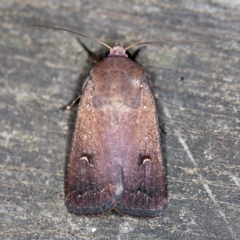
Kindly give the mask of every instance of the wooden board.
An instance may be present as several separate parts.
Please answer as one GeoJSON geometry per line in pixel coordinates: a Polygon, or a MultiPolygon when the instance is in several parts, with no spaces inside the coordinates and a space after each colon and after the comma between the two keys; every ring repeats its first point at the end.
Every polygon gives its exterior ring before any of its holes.
{"type": "MultiPolygon", "coordinates": [[[[1,174],[0,191],[0,239],[185,239],[238,239],[240,235],[240,124],[240,60],[240,4],[236,1],[205,0],[173,1],[110,1],[102,0],[98,1],[4,0],[0,3],[1,18],[0,25],[1,36],[0,41],[0,163],[1,174]],[[184,40],[208,40],[216,42],[164,42],[160,44],[149,45],[141,50],[137,59],[140,65],[145,69],[149,84],[156,99],[161,127],[167,132],[162,137],[168,187],[168,206],[163,216],[150,220],[123,217],[114,212],[95,217],[79,217],[68,213],[64,203],[64,176],[76,111],[68,111],[58,114],[47,114],[48,111],[59,108],[69,102],[80,90],[83,82],[94,65],[88,61],[88,55],[71,34],[31,26],[33,23],[70,29],[92,36],[112,45],[118,41],[127,46],[134,43],[161,39],[184,40]]],[[[98,44],[87,39],[82,39],[85,44],[97,54],[107,50],[98,44]]]]}

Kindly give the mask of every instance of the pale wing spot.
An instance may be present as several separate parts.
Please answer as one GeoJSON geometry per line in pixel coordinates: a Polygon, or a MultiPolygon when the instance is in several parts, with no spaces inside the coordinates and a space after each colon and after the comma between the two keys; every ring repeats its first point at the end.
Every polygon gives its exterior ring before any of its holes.
{"type": "Polygon", "coordinates": [[[143,161],[142,165],[145,164],[149,163],[147,162],[151,162],[151,160],[149,158],[145,158],[143,161]]]}
{"type": "Polygon", "coordinates": [[[131,81],[134,86],[141,86],[140,83],[141,82],[137,79],[132,79],[131,81]]]}
{"type": "Polygon", "coordinates": [[[89,157],[85,155],[79,158],[80,161],[86,161],[89,165],[91,167],[95,166],[91,163],[89,158],[87,158],[89,157]]]}
{"type": "Polygon", "coordinates": [[[124,189],[122,184],[120,183],[118,183],[117,185],[116,183],[115,190],[116,195],[120,195],[123,191],[124,189]]]}

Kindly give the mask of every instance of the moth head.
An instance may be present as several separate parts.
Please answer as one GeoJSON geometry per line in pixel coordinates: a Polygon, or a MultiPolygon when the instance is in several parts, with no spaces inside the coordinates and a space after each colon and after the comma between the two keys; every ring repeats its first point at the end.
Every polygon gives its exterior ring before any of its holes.
{"type": "Polygon", "coordinates": [[[121,43],[116,43],[114,47],[110,48],[110,52],[109,52],[108,56],[119,56],[128,57],[127,53],[126,55],[126,50],[121,43]]]}

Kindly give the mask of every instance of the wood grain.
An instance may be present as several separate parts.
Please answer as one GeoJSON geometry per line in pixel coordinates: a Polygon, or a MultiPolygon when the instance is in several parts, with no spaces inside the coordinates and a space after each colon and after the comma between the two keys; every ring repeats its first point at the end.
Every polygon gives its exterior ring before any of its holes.
{"type": "MultiPolygon", "coordinates": [[[[240,72],[239,68],[240,44],[240,6],[237,1],[230,2],[217,0],[161,1],[152,0],[126,1],[57,1],[3,0],[0,4],[1,17],[0,26],[1,35],[0,42],[0,167],[1,171],[0,194],[0,239],[7,239],[227,239],[237,239],[240,234],[240,150],[240,113],[240,72]],[[114,212],[98,217],[79,217],[68,213],[64,203],[64,177],[76,112],[67,111],[60,114],[46,114],[51,110],[56,109],[64,105],[76,95],[93,66],[88,60],[87,54],[71,34],[32,27],[32,23],[67,28],[99,39],[111,45],[118,41],[127,46],[134,43],[161,39],[184,40],[210,40],[216,43],[202,42],[195,43],[177,42],[167,42],[148,46],[141,50],[137,60],[147,73],[148,81],[157,103],[160,125],[166,132],[164,139],[164,160],[167,172],[168,194],[168,207],[163,216],[153,220],[138,220],[121,216],[114,212]]],[[[85,44],[97,54],[106,51],[98,44],[86,39],[82,39],[85,44]]]]}

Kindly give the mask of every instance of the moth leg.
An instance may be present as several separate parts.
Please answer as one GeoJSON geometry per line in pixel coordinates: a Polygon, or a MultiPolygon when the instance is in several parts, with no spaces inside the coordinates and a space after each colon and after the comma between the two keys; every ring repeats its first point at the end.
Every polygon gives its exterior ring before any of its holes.
{"type": "Polygon", "coordinates": [[[94,54],[81,40],[80,38],[77,38],[78,43],[81,45],[88,54],[91,62],[97,63],[101,61],[100,60],[99,57],[94,54]]]}
{"type": "Polygon", "coordinates": [[[63,112],[63,111],[72,109],[72,108],[79,100],[81,96],[80,94],[68,104],[62,107],[57,111],[59,112],[63,112]]]}
{"type": "Polygon", "coordinates": [[[159,127],[159,128],[164,135],[166,135],[166,131],[164,129],[160,124],[159,127]]]}
{"type": "Polygon", "coordinates": [[[81,97],[80,93],[79,95],[68,104],[58,109],[54,110],[48,112],[48,114],[57,113],[63,112],[63,111],[72,109],[72,108],[76,103],[77,105],[77,103],[81,97]]]}

